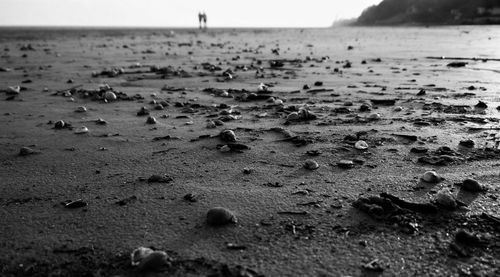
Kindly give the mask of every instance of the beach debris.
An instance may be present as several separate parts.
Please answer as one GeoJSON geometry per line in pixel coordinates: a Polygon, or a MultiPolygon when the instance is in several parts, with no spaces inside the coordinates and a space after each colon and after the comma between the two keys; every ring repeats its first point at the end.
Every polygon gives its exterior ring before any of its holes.
{"type": "Polygon", "coordinates": [[[311,159],[307,159],[309,160],[306,160],[304,164],[304,168],[308,169],[309,170],[315,170],[319,168],[320,167],[318,163],[315,161],[311,159]]]}
{"type": "Polygon", "coordinates": [[[167,175],[159,175],[153,174],[155,175],[151,175],[147,180],[148,183],[168,183],[173,181],[173,178],[167,175]]]}
{"type": "Polygon", "coordinates": [[[146,124],[156,124],[157,122],[156,118],[152,116],[148,116],[147,121],[146,119],[146,124]]]}
{"type": "Polygon", "coordinates": [[[361,140],[360,140],[355,143],[354,147],[359,150],[364,150],[368,149],[369,146],[368,145],[365,141],[361,140]]]}
{"type": "Polygon", "coordinates": [[[78,199],[78,200],[63,202],[64,207],[69,209],[73,209],[80,208],[84,207],[88,205],[89,204],[81,199],[78,199]]]}
{"type": "Polygon", "coordinates": [[[22,147],[19,151],[19,155],[22,156],[26,156],[40,153],[39,151],[35,151],[35,150],[29,147],[22,147]]]}
{"type": "Polygon", "coordinates": [[[221,226],[233,223],[237,223],[237,219],[233,212],[223,207],[216,207],[212,208],[207,212],[206,219],[207,224],[213,226],[221,226]]]}
{"type": "Polygon", "coordinates": [[[89,129],[85,126],[81,126],[83,127],[79,127],[74,130],[74,133],[77,134],[84,134],[89,132],[89,129]]]}
{"type": "Polygon", "coordinates": [[[139,111],[137,112],[137,116],[142,116],[149,115],[150,113],[150,111],[145,107],[141,107],[139,111]]]}
{"type": "Polygon", "coordinates": [[[471,178],[466,178],[462,183],[458,184],[463,190],[471,192],[479,192],[486,191],[487,189],[487,187],[481,184],[476,180],[471,178]]]}
{"type": "Polygon", "coordinates": [[[138,270],[143,272],[150,271],[155,271],[159,269],[164,266],[168,266],[170,258],[166,252],[162,251],[154,250],[150,248],[140,247],[136,249],[131,253],[131,262],[132,266],[136,266],[138,270]]]}
{"type": "Polygon", "coordinates": [[[426,171],[421,178],[424,182],[431,183],[438,183],[443,179],[434,171],[426,171]]]}
{"type": "Polygon", "coordinates": [[[79,106],[75,111],[75,112],[82,113],[87,112],[87,108],[84,106],[79,106]]]}
{"type": "Polygon", "coordinates": [[[222,141],[227,142],[236,142],[237,140],[237,138],[234,131],[232,130],[224,130],[220,132],[219,136],[222,141]]]}

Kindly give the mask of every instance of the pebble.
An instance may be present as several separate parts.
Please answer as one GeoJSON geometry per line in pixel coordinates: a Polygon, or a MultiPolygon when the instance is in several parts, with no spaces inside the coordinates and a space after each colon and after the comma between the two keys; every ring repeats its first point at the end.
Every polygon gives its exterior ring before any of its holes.
{"type": "Polygon", "coordinates": [[[69,203],[65,203],[64,207],[69,209],[73,209],[80,208],[84,207],[88,205],[87,202],[83,201],[82,199],[78,199],[78,200],[67,202],[69,203]]]}
{"type": "Polygon", "coordinates": [[[157,122],[156,118],[152,116],[149,116],[146,121],[147,124],[156,124],[157,122]]]}
{"type": "Polygon", "coordinates": [[[81,127],[79,127],[75,129],[74,133],[77,134],[84,134],[89,132],[89,129],[87,127],[83,126],[81,127]]]}
{"type": "Polygon", "coordinates": [[[84,113],[82,112],[87,112],[87,108],[83,106],[81,106],[77,108],[75,112],[84,113]]]}
{"type": "Polygon", "coordinates": [[[381,115],[377,113],[373,114],[370,114],[368,118],[370,120],[379,120],[381,119],[381,115]]]}
{"type": "Polygon", "coordinates": [[[141,107],[141,109],[137,112],[137,116],[143,116],[148,115],[150,114],[149,110],[145,107],[141,107]]]}
{"type": "Polygon", "coordinates": [[[55,122],[54,127],[56,129],[62,129],[66,127],[66,123],[62,120],[58,120],[60,121],[55,122]]]}
{"type": "Polygon", "coordinates": [[[206,216],[207,224],[213,226],[219,226],[226,225],[232,223],[236,223],[237,219],[235,215],[229,210],[225,208],[221,207],[216,207],[214,208],[213,208],[208,211],[206,216]]]}
{"type": "Polygon", "coordinates": [[[151,249],[144,247],[137,247],[131,254],[131,265],[134,266],[138,266],[142,260],[153,252],[155,251],[151,249]]]}
{"type": "Polygon", "coordinates": [[[254,170],[255,169],[246,167],[243,169],[243,173],[246,174],[251,174],[254,170]]]}
{"type": "Polygon", "coordinates": [[[475,144],[473,140],[467,139],[469,140],[463,140],[459,142],[459,145],[465,147],[469,148],[473,148],[475,144]]]}
{"type": "Polygon", "coordinates": [[[299,118],[299,114],[297,112],[293,112],[289,114],[288,113],[287,119],[288,121],[292,121],[300,119],[299,118]]]}
{"type": "Polygon", "coordinates": [[[115,93],[111,91],[106,91],[104,95],[104,99],[108,101],[113,101],[117,100],[117,97],[115,93]]]}
{"type": "Polygon", "coordinates": [[[319,168],[320,167],[318,163],[315,161],[311,159],[309,159],[305,161],[304,167],[307,169],[311,170],[315,170],[319,168]]]}
{"type": "Polygon", "coordinates": [[[410,152],[415,153],[427,153],[429,149],[425,147],[422,146],[419,146],[411,148],[410,152]]]}
{"type": "Polygon", "coordinates": [[[161,104],[156,104],[154,107],[155,110],[164,110],[164,106],[161,104]]]}
{"type": "Polygon", "coordinates": [[[461,184],[461,188],[464,190],[472,192],[480,192],[486,190],[486,188],[478,182],[478,181],[471,178],[466,178],[461,184]]]}
{"type": "Polygon", "coordinates": [[[428,171],[424,173],[421,179],[426,182],[429,183],[439,183],[441,181],[441,177],[437,176],[439,175],[434,171],[428,171]]]}
{"type": "Polygon", "coordinates": [[[100,118],[98,118],[95,122],[97,123],[95,124],[102,125],[106,125],[107,123],[104,119],[100,118]]]}
{"type": "Polygon", "coordinates": [[[355,143],[354,147],[359,150],[364,150],[368,149],[369,146],[368,145],[365,141],[361,140],[360,140],[355,143]]]}
{"type": "Polygon", "coordinates": [[[207,122],[206,128],[211,129],[216,128],[217,126],[214,121],[211,120],[207,122]]]}
{"type": "Polygon", "coordinates": [[[27,147],[22,147],[19,152],[20,157],[21,156],[25,156],[37,153],[36,151],[31,148],[27,147]]]}
{"type": "Polygon", "coordinates": [[[366,112],[371,111],[372,107],[370,104],[365,103],[361,105],[359,110],[362,112],[366,112]]]}
{"type": "Polygon", "coordinates": [[[438,204],[448,209],[453,209],[457,208],[457,205],[456,200],[454,196],[448,188],[443,188],[437,192],[435,200],[437,204],[438,204]]]}
{"type": "Polygon", "coordinates": [[[222,132],[221,130],[220,136],[221,140],[225,141],[226,142],[236,142],[237,140],[237,138],[234,131],[230,130],[223,130],[222,132]]]}
{"type": "Polygon", "coordinates": [[[140,247],[136,249],[131,253],[131,262],[132,266],[137,266],[139,271],[151,271],[156,270],[163,266],[168,264],[169,260],[169,257],[167,253],[163,251],[156,251],[152,249],[144,247],[140,247]]]}
{"type": "Polygon", "coordinates": [[[337,163],[337,165],[341,168],[346,168],[346,169],[354,167],[354,162],[350,160],[342,160],[337,163]]]}
{"type": "Polygon", "coordinates": [[[9,86],[6,91],[7,94],[10,95],[16,95],[20,93],[21,89],[21,87],[19,86],[9,86]]]}
{"type": "Polygon", "coordinates": [[[163,175],[165,176],[157,175],[153,175],[149,177],[147,181],[149,183],[167,183],[173,181],[173,178],[169,177],[171,176],[163,175]]]}

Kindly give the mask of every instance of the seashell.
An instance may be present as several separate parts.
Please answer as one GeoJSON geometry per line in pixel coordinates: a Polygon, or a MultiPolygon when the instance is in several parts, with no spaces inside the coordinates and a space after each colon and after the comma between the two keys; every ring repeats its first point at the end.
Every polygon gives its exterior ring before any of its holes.
{"type": "Polygon", "coordinates": [[[142,260],[155,251],[151,249],[144,247],[137,247],[131,254],[131,265],[134,266],[138,266],[142,260]]]}
{"type": "Polygon", "coordinates": [[[365,141],[361,140],[360,140],[355,143],[354,147],[359,150],[364,150],[368,149],[369,146],[368,145],[365,141]]]}
{"type": "Polygon", "coordinates": [[[156,124],[157,122],[156,118],[152,116],[149,116],[146,121],[147,124],[156,124]]]}
{"type": "Polygon", "coordinates": [[[79,106],[76,110],[76,112],[83,113],[83,112],[87,112],[87,108],[83,106],[79,106]]]}
{"type": "Polygon", "coordinates": [[[424,173],[421,179],[426,182],[429,183],[439,183],[441,181],[441,177],[437,176],[439,175],[434,171],[428,171],[424,173]]]}
{"type": "Polygon", "coordinates": [[[115,101],[117,98],[116,94],[114,92],[110,91],[106,91],[104,95],[104,99],[108,101],[115,101]]]}
{"type": "Polygon", "coordinates": [[[217,207],[210,209],[207,213],[207,218],[206,216],[207,223],[208,225],[215,226],[219,226],[226,225],[232,223],[236,223],[237,219],[233,213],[229,210],[225,208],[221,207],[217,207]]]}
{"type": "Polygon", "coordinates": [[[299,118],[299,114],[297,112],[293,112],[291,113],[287,116],[287,120],[290,121],[298,120],[299,118]]]}
{"type": "Polygon", "coordinates": [[[223,130],[220,134],[221,141],[222,140],[226,142],[236,142],[237,140],[237,138],[234,132],[235,131],[229,130],[223,130]]]}
{"type": "Polygon", "coordinates": [[[60,120],[56,122],[54,126],[55,129],[62,129],[66,127],[66,123],[62,120],[60,120]]]}
{"type": "Polygon", "coordinates": [[[311,159],[309,159],[305,161],[304,167],[307,169],[311,170],[315,170],[319,168],[319,164],[315,161],[311,159]]]}
{"type": "Polygon", "coordinates": [[[162,267],[163,266],[168,264],[168,260],[169,258],[166,252],[162,251],[154,251],[148,255],[141,260],[137,267],[139,271],[155,271],[162,267]]]}
{"type": "Polygon", "coordinates": [[[448,188],[444,188],[437,192],[435,200],[437,204],[438,204],[448,209],[455,209],[457,206],[456,200],[454,196],[448,188]]]}
{"type": "Polygon", "coordinates": [[[74,132],[76,134],[84,134],[89,132],[88,128],[84,126],[78,128],[76,128],[74,132]]]}
{"type": "Polygon", "coordinates": [[[482,185],[476,180],[469,178],[468,178],[464,180],[461,185],[461,188],[467,191],[474,192],[478,192],[485,191],[486,189],[486,187],[482,185]]]}

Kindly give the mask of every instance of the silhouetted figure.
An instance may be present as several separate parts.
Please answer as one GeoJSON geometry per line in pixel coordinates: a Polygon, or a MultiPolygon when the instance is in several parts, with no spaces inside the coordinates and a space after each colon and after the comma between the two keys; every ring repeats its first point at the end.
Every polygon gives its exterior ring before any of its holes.
{"type": "Polygon", "coordinates": [[[199,29],[203,28],[202,27],[202,25],[203,15],[200,11],[198,15],[199,23],[199,29]]]}
{"type": "Polygon", "coordinates": [[[204,28],[207,29],[207,16],[205,12],[203,12],[202,17],[204,25],[204,28]]]}

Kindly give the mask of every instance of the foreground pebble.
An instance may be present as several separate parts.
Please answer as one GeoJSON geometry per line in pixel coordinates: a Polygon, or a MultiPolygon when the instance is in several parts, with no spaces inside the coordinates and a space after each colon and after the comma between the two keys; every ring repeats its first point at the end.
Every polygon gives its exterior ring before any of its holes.
{"type": "Polygon", "coordinates": [[[462,189],[471,192],[479,192],[487,190],[485,189],[487,188],[478,182],[478,181],[471,178],[467,178],[460,185],[462,189]]]}
{"type": "Polygon", "coordinates": [[[421,179],[426,182],[429,183],[438,183],[442,180],[441,179],[435,171],[428,171],[424,173],[421,179]]]}
{"type": "Polygon", "coordinates": [[[207,213],[207,224],[213,226],[220,226],[238,222],[237,221],[237,219],[233,212],[225,208],[221,207],[217,207],[210,209],[207,213]]]}
{"type": "Polygon", "coordinates": [[[310,160],[306,160],[304,166],[307,169],[311,170],[315,170],[319,168],[320,167],[318,163],[316,161],[309,159],[310,160]]]}
{"type": "Polygon", "coordinates": [[[136,249],[131,253],[131,266],[137,266],[139,271],[152,271],[157,270],[163,266],[168,264],[169,258],[168,254],[163,251],[156,251],[152,249],[144,247],[140,247],[136,249]]]}

